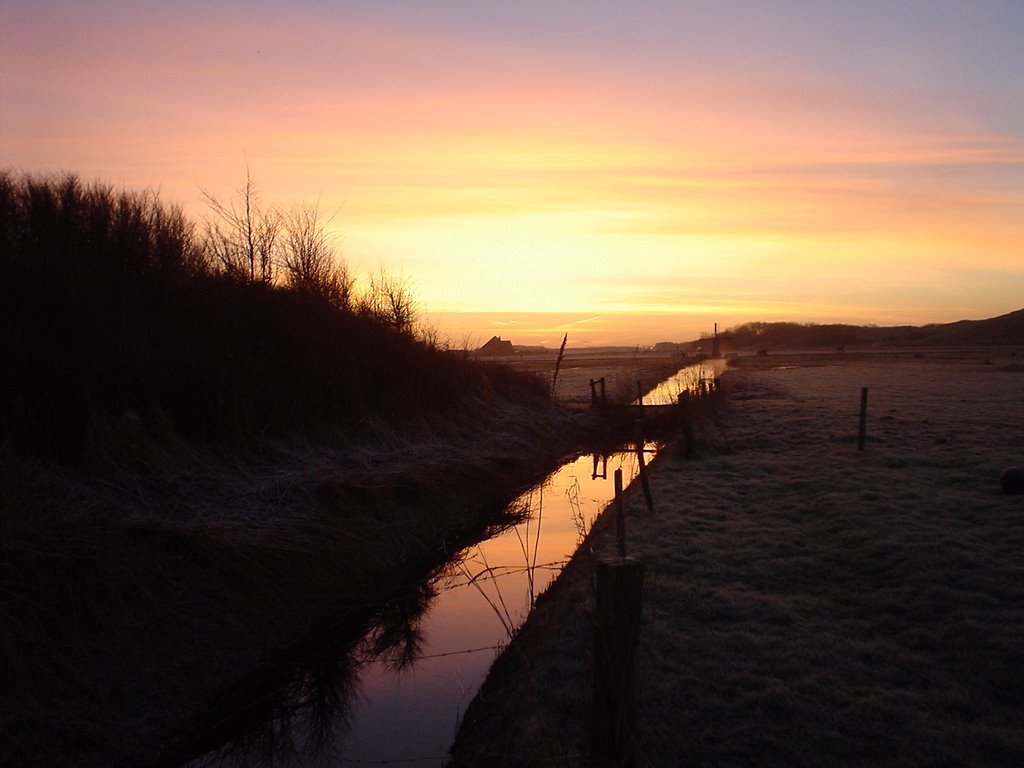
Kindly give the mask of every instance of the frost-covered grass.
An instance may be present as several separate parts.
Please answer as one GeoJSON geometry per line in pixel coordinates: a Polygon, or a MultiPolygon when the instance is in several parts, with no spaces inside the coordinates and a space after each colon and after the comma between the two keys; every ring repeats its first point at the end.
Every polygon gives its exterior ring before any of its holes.
{"type": "Polygon", "coordinates": [[[248,764],[288,765],[292,748],[310,754],[321,736],[344,738],[343,722],[354,674],[363,658],[383,653],[398,660],[415,650],[417,620],[432,596],[432,585],[461,549],[513,521],[504,506],[537,480],[570,448],[569,433],[543,400],[531,404],[494,399],[467,402],[460,421],[422,419],[415,423],[383,423],[333,443],[267,442],[252,456],[176,442],[124,441],[133,462],[85,472],[2,454],[0,478],[0,766],[175,765],[228,742],[243,743],[248,764]]]}
{"type": "MultiPolygon", "coordinates": [[[[733,400],[719,427],[708,423],[701,457],[691,461],[663,450],[650,477],[658,512],[646,514],[636,488],[630,490],[629,548],[647,566],[640,680],[638,764],[655,766],[1020,765],[1024,755],[1024,501],[1001,493],[997,479],[1004,466],[1024,463],[1024,381],[1007,361],[866,359],[850,363],[732,371],[724,377],[733,400]],[[856,451],[860,387],[869,386],[868,437],[865,452],[856,451]]],[[[557,619],[540,612],[520,635],[532,655],[523,684],[534,691],[531,736],[500,744],[492,732],[490,761],[467,758],[465,764],[575,764],[587,755],[589,712],[586,567],[569,570],[577,597],[561,604],[557,619]]],[[[507,733],[528,731],[505,711],[507,733]]]]}

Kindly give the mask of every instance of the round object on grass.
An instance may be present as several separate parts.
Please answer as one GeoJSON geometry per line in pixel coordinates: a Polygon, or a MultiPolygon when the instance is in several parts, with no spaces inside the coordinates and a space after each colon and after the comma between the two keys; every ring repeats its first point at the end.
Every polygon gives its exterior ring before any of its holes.
{"type": "Polygon", "coordinates": [[[1008,467],[1001,472],[1000,477],[1000,485],[1004,493],[1011,495],[1018,495],[1024,493],[1024,470],[1019,467],[1008,467]]]}

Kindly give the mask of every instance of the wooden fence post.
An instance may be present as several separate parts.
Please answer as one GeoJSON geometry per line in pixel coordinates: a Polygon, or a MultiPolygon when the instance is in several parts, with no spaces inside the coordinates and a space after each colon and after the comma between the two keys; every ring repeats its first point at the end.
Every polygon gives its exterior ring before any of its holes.
{"type": "Polygon", "coordinates": [[[686,458],[692,458],[694,451],[694,439],[692,417],[690,405],[690,393],[684,392],[679,395],[679,403],[681,410],[684,445],[684,454],[686,458]]]}
{"type": "Polygon", "coordinates": [[[642,608],[643,564],[635,559],[619,557],[597,560],[594,658],[594,679],[592,720],[591,765],[597,768],[632,768],[635,764],[636,696],[636,671],[642,608]]]}
{"type": "Polygon", "coordinates": [[[625,513],[623,493],[623,481],[622,468],[614,470],[614,484],[617,549],[619,557],[626,557],[625,529],[625,513]]]}
{"type": "Polygon", "coordinates": [[[867,404],[868,400],[868,387],[862,387],[861,394],[858,442],[858,451],[864,451],[865,447],[866,429],[867,404]]]}
{"type": "Polygon", "coordinates": [[[654,509],[653,498],[650,486],[649,478],[647,473],[644,454],[643,423],[641,419],[637,419],[635,423],[634,440],[638,463],[638,472],[645,501],[646,506],[649,512],[653,513],[654,509]]]}

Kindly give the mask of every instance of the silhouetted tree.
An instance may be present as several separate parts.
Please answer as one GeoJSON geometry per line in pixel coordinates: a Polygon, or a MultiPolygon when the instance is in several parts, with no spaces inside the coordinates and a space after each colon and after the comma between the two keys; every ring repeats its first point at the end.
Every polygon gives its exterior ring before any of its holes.
{"type": "Polygon", "coordinates": [[[304,293],[323,296],[339,309],[348,309],[351,305],[354,282],[344,262],[338,258],[332,239],[324,228],[331,220],[323,221],[318,207],[305,204],[295,205],[284,221],[282,244],[282,265],[287,285],[304,293]]]}
{"type": "Polygon", "coordinates": [[[244,282],[269,284],[273,283],[279,255],[282,215],[276,208],[263,208],[251,175],[247,168],[246,184],[237,191],[237,199],[224,203],[207,190],[201,191],[213,214],[206,220],[205,244],[211,262],[229,275],[244,282]]]}
{"type": "Polygon", "coordinates": [[[386,322],[399,332],[410,335],[414,335],[417,312],[416,302],[408,279],[401,275],[397,276],[387,273],[381,266],[376,273],[370,275],[369,285],[361,300],[361,307],[364,312],[386,322]]]}

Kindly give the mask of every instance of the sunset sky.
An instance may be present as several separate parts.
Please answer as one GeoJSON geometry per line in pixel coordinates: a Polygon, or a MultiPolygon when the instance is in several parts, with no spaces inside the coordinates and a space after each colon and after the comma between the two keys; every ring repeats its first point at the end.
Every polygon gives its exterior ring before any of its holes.
{"type": "Polygon", "coordinates": [[[247,166],[267,202],[308,201],[331,214],[345,260],[361,276],[381,266],[408,279],[431,320],[456,343],[483,343],[493,332],[518,343],[577,344],[639,344],[695,338],[701,331],[751,320],[917,324],[989,317],[1024,307],[1024,3],[964,0],[697,2],[323,0],[67,2],[5,0],[0,11],[0,167],[34,172],[67,170],[129,188],[158,187],[163,198],[202,214],[201,187],[225,198],[244,182],[247,166]]]}

